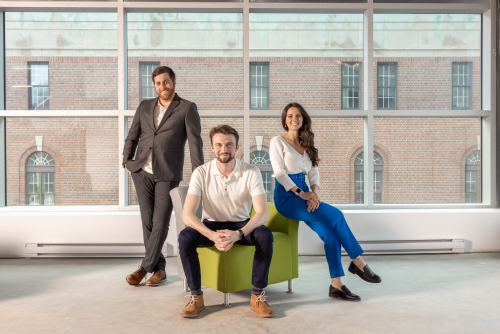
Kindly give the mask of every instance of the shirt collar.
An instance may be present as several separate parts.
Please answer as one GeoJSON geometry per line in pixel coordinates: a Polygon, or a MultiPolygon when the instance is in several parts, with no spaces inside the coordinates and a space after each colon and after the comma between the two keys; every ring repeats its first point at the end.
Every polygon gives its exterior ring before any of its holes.
{"type": "Polygon", "coordinates": [[[158,105],[160,109],[160,111],[165,110],[169,107],[169,105],[165,106],[165,107],[160,104],[159,97],[158,100],[158,105]]]}
{"type": "MultiPolygon", "coordinates": [[[[236,163],[234,168],[229,178],[233,179],[235,178],[239,178],[241,175],[242,161],[236,158],[235,159],[236,163]]],[[[222,175],[218,169],[216,162],[218,160],[214,159],[211,163],[210,170],[211,168],[211,174],[215,176],[219,176],[222,175]]]]}

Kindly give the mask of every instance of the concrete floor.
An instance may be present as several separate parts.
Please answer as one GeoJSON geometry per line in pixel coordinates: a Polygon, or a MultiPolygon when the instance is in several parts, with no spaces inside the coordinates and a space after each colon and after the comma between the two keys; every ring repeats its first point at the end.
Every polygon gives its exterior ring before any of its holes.
{"type": "MultiPolygon", "coordinates": [[[[276,312],[276,317],[269,319],[259,318],[249,307],[250,290],[231,294],[231,308],[220,307],[223,300],[223,294],[204,287],[205,309],[196,319],[184,319],[178,315],[188,300],[182,291],[182,281],[177,278],[176,258],[167,258],[168,283],[158,287],[132,287],[125,283],[125,277],[139,265],[139,259],[0,259],[0,333],[165,333],[396,333],[500,333],[500,253],[478,253],[458,255],[364,256],[372,269],[383,278],[382,284],[369,284],[347,272],[344,284],[362,297],[362,302],[356,303],[328,298],[329,276],[325,258],[318,256],[300,256],[300,278],[294,281],[295,294],[286,294],[287,283],[270,285],[266,290],[269,302],[276,312]]],[[[343,257],[344,269],[348,268],[349,258],[343,257]]]]}

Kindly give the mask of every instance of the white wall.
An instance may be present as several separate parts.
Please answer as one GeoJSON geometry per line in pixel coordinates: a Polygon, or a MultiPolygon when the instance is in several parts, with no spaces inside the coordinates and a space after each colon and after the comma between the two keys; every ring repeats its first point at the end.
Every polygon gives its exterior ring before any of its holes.
{"type": "MultiPolygon", "coordinates": [[[[420,210],[344,210],[346,219],[358,240],[397,240],[420,239],[462,238],[471,241],[473,251],[500,251],[500,209],[420,210]]],[[[114,212],[0,212],[0,257],[25,257],[25,243],[142,243],[142,230],[138,211],[114,212]]],[[[299,254],[323,254],[322,242],[305,224],[301,223],[299,237],[299,254]]],[[[177,251],[175,223],[173,218],[167,243],[174,245],[174,255],[177,251]]]]}

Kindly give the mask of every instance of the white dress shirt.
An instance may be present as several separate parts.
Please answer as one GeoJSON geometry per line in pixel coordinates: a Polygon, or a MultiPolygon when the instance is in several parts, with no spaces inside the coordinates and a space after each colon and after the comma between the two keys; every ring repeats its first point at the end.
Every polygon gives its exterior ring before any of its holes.
{"type": "Polygon", "coordinates": [[[304,154],[302,155],[293,148],[291,144],[286,141],[282,136],[277,136],[272,138],[270,145],[270,159],[274,174],[279,183],[288,191],[296,185],[287,174],[294,174],[303,173],[308,176],[309,182],[311,186],[315,184],[319,186],[319,171],[317,166],[313,167],[308,153],[304,149],[304,154]]]}
{"type": "MultiPolygon", "coordinates": [[[[155,128],[157,128],[163,118],[164,115],[169,105],[163,106],[160,103],[158,98],[158,104],[155,106],[154,111],[154,118],[155,128]]],[[[153,174],[152,163],[152,152],[151,152],[142,167],[143,170],[151,174],[153,174]]]]}
{"type": "Polygon", "coordinates": [[[215,159],[195,169],[191,177],[188,193],[198,196],[202,196],[203,208],[202,220],[207,219],[212,221],[225,222],[235,222],[244,221],[249,218],[252,208],[252,197],[266,193],[264,187],[260,170],[257,167],[235,158],[236,161],[235,166],[230,176],[226,179],[219,171],[215,159]]]}

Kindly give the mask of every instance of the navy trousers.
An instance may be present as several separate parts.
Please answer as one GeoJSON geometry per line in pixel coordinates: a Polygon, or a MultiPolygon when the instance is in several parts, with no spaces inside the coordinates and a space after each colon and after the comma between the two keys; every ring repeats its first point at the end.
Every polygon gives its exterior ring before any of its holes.
{"type": "MultiPolygon", "coordinates": [[[[307,202],[299,197],[291,191],[286,191],[284,187],[275,179],[274,201],[277,211],[282,215],[288,218],[303,221],[312,229],[316,232],[323,241],[326,257],[329,267],[331,278],[344,276],[344,273],[341,262],[341,246],[343,246],[350,258],[354,259],[363,253],[363,251],[350,229],[341,211],[333,206],[322,202],[317,209],[311,212],[307,212],[307,202]]],[[[302,191],[308,192],[309,189],[305,181],[305,176],[302,172],[298,174],[290,174],[289,176],[302,191]]]]}
{"type": "MultiPolygon", "coordinates": [[[[264,289],[268,284],[268,275],[273,253],[273,235],[270,229],[263,225],[258,227],[252,232],[236,243],[247,246],[255,246],[256,249],[253,262],[252,283],[255,288],[264,289]]],[[[215,245],[212,241],[193,228],[187,227],[179,233],[179,253],[189,287],[192,291],[197,291],[201,289],[201,275],[200,264],[197,251],[197,247],[209,247],[215,245]]],[[[213,231],[226,229],[235,231],[245,226],[249,220],[238,222],[219,222],[204,220],[203,222],[206,227],[213,231]]]]}

